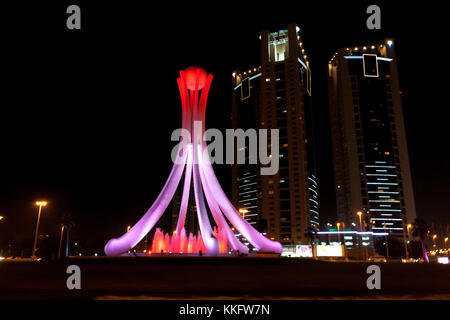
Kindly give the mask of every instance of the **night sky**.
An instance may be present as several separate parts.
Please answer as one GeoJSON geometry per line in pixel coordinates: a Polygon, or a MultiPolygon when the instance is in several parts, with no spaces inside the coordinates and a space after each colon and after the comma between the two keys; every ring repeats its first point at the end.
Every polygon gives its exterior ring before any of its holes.
{"type": "MultiPolygon", "coordinates": [[[[158,7],[151,2],[107,1],[73,1],[69,2],[17,1],[10,7],[1,9],[2,43],[0,141],[0,214],[6,217],[0,224],[0,250],[8,245],[31,250],[37,212],[34,202],[43,199],[49,202],[42,215],[41,232],[56,238],[64,212],[71,213],[76,224],[71,233],[72,239],[99,252],[109,239],[120,235],[140,218],[158,195],[170,171],[171,132],[181,126],[181,108],[176,80],[179,70],[198,64],[214,75],[207,112],[207,128],[231,128],[231,74],[234,69],[245,70],[260,64],[259,30],[278,27],[291,22],[298,24],[311,67],[319,178],[321,224],[336,221],[326,75],[329,58],[341,47],[378,44],[386,37],[393,38],[397,57],[415,196],[418,215],[430,222],[450,224],[450,178],[448,142],[449,112],[448,91],[450,80],[448,61],[449,7],[448,3],[427,1],[427,6],[415,6],[410,2],[396,2],[396,6],[379,1],[312,5],[305,1],[290,1],[265,3],[260,1],[232,2],[187,2],[183,7],[171,2],[165,7],[158,7]],[[79,3],[82,11],[82,31],[66,30],[66,6],[79,3]],[[381,5],[382,30],[366,29],[366,7],[371,4],[381,5]]],[[[230,191],[230,167],[216,165],[216,172],[225,190],[230,191]]]]}

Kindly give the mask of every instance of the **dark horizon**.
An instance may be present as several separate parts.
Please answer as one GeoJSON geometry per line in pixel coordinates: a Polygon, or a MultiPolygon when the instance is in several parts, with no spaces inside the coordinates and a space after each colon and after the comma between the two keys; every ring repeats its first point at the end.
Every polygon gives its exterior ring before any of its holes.
{"type": "MultiPolygon", "coordinates": [[[[224,8],[220,17],[212,6],[207,15],[187,6],[175,12],[170,7],[158,11],[149,4],[127,7],[117,2],[89,3],[78,1],[82,10],[82,31],[67,31],[65,24],[67,2],[52,4],[37,4],[20,0],[6,18],[6,54],[4,98],[0,128],[2,151],[0,162],[0,212],[5,218],[0,224],[0,248],[7,249],[8,243],[31,250],[37,212],[36,200],[49,201],[41,220],[40,233],[58,236],[62,214],[70,212],[76,223],[70,238],[99,250],[112,237],[119,236],[138,220],[158,195],[170,171],[171,132],[181,125],[181,108],[176,81],[179,71],[190,65],[199,65],[214,76],[207,111],[207,128],[231,129],[231,73],[236,69],[246,70],[260,64],[258,32],[263,29],[278,29],[291,22],[298,24],[311,65],[319,182],[319,207],[321,224],[335,221],[335,210],[326,73],[328,61],[338,48],[380,43],[386,38],[394,38],[417,213],[429,223],[450,225],[450,217],[448,213],[450,193],[446,122],[449,117],[446,88],[450,81],[449,73],[445,71],[445,51],[440,46],[449,24],[444,21],[449,6],[433,4],[427,8],[381,2],[319,6],[295,4],[293,10],[274,9],[255,2],[253,7],[224,8]],[[378,4],[382,11],[382,29],[374,31],[365,27],[368,4],[378,4]]],[[[222,186],[230,194],[229,167],[216,165],[215,169],[222,186]]]]}

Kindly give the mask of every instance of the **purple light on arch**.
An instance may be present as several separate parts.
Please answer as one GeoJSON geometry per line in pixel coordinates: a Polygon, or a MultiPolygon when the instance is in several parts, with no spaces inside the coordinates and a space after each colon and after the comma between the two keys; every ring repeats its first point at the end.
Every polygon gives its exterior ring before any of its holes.
{"type": "Polygon", "coordinates": [[[183,149],[180,143],[176,161],[163,188],[155,201],[141,219],[126,233],[120,237],[109,240],[104,249],[107,256],[116,256],[124,253],[135,247],[156,224],[172,199],[184,172],[185,176],[182,197],[176,231],[177,236],[183,233],[191,183],[194,185],[194,196],[197,209],[197,215],[202,239],[209,255],[216,255],[219,251],[219,241],[215,236],[213,229],[208,218],[207,205],[218,228],[224,232],[227,242],[232,249],[244,253],[248,253],[248,248],[238,240],[230,228],[229,222],[256,248],[260,251],[270,251],[278,253],[282,253],[282,247],[280,243],[267,238],[251,226],[239,213],[226,196],[215,175],[207,153],[206,142],[202,139],[205,128],[205,116],[207,100],[213,76],[207,74],[203,69],[196,67],[190,67],[184,71],[180,71],[180,76],[177,80],[182,104],[182,127],[190,132],[192,144],[189,144],[187,149],[183,149]],[[202,121],[202,130],[194,137],[193,127],[194,121],[202,121]]]}

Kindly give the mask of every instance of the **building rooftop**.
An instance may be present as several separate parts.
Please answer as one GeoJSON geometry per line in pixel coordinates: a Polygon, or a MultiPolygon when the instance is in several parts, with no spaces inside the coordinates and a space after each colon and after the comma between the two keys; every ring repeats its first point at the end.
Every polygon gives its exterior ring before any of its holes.
{"type": "Polygon", "coordinates": [[[360,57],[364,54],[375,54],[380,57],[389,58],[388,53],[386,49],[392,47],[393,43],[393,39],[387,39],[381,44],[375,44],[363,46],[349,47],[338,49],[329,61],[329,64],[331,64],[341,55],[347,58],[350,56],[360,57]]]}

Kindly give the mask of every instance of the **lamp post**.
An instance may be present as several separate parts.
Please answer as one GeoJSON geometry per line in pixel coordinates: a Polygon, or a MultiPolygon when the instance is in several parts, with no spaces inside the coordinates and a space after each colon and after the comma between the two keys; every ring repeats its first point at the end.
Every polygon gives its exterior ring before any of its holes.
{"type": "Polygon", "coordinates": [[[3,219],[4,220],[5,217],[4,216],[0,216],[0,223],[3,219]]]}
{"type": "Polygon", "coordinates": [[[58,259],[62,258],[61,257],[61,251],[63,238],[64,228],[64,224],[62,224],[60,239],[60,241],[58,251],[58,259]]]}
{"type": "Polygon", "coordinates": [[[447,246],[448,238],[447,236],[444,240],[444,249],[447,249],[447,246]]]}
{"type": "Polygon", "coordinates": [[[45,201],[38,201],[35,203],[38,207],[39,205],[38,217],[36,227],[35,235],[34,239],[34,243],[32,253],[32,258],[36,258],[36,254],[35,256],[36,250],[37,240],[39,227],[40,217],[42,209],[42,207],[47,205],[47,202],[45,201]]]}
{"type": "MultiPolygon", "coordinates": [[[[359,216],[360,228],[360,232],[364,232],[365,230],[365,224],[363,227],[362,222],[362,217],[363,213],[362,211],[358,211],[357,214],[359,216]]],[[[364,241],[363,243],[362,234],[361,236],[361,244],[363,245],[364,249],[364,260],[367,260],[367,255],[368,257],[367,250],[367,246],[364,246],[364,241]]]]}
{"type": "Polygon", "coordinates": [[[327,241],[328,245],[330,242],[330,229],[332,226],[332,224],[331,223],[327,223],[328,230],[327,239],[328,243],[327,241]]]}
{"type": "Polygon", "coordinates": [[[340,232],[339,234],[340,230],[340,223],[339,222],[335,225],[337,225],[338,235],[338,242],[340,243],[341,242],[340,239],[340,232]]]}
{"type": "MultiPolygon", "coordinates": [[[[386,251],[386,259],[388,262],[389,258],[389,254],[388,241],[388,237],[389,236],[385,235],[385,239],[386,251]]],[[[384,222],[383,228],[386,230],[386,226],[386,222],[384,222]]],[[[385,232],[386,234],[387,232],[385,231],[385,232]]]]}
{"type": "Polygon", "coordinates": [[[242,208],[240,210],[239,208],[239,213],[243,215],[242,216],[245,220],[245,214],[249,212],[248,209],[242,208]]]}
{"type": "Polygon", "coordinates": [[[357,214],[359,217],[360,227],[360,231],[363,232],[362,223],[362,211],[358,211],[357,214]]]}
{"type": "Polygon", "coordinates": [[[437,236],[435,233],[433,236],[433,247],[436,247],[436,240],[434,240],[438,237],[437,236]]]}
{"type": "MultiPolygon", "coordinates": [[[[405,220],[404,222],[402,218],[403,235],[404,244],[405,252],[406,259],[410,258],[409,257],[409,253],[408,250],[407,241],[404,231],[404,226],[405,220]]],[[[409,236],[409,230],[407,225],[408,238],[409,236]]]]}

